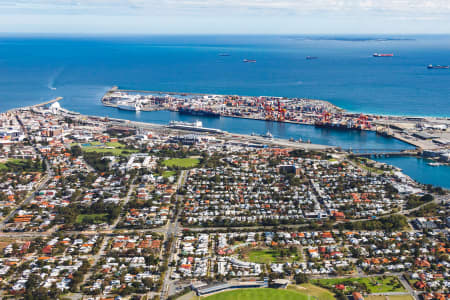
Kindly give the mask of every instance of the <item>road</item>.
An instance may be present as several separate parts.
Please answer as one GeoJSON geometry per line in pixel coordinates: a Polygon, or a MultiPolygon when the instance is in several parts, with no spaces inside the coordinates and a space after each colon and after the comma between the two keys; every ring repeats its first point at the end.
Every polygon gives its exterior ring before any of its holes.
{"type": "MultiPolygon", "coordinates": [[[[129,202],[131,195],[135,188],[134,181],[135,183],[136,178],[137,177],[133,178],[131,183],[130,184],[129,190],[124,200],[122,207],[125,207],[128,202],[129,202]]],[[[112,229],[116,228],[117,225],[121,219],[121,215],[119,215],[112,225],[109,227],[112,229]]],[[[125,213],[126,215],[126,212],[125,213]]]]}
{"type": "MultiPolygon", "coordinates": [[[[0,231],[3,231],[6,225],[17,213],[22,207],[28,205],[34,198],[36,193],[41,189],[46,186],[49,181],[54,178],[54,172],[47,160],[40,156],[41,160],[46,164],[47,173],[41,180],[37,185],[32,193],[26,197],[26,199],[19,204],[17,206],[7,217],[0,222],[0,231]]],[[[19,117],[16,115],[17,120],[21,126],[25,135],[29,140],[29,136],[27,131],[19,117]]],[[[36,153],[40,153],[38,149],[34,146],[36,153]]],[[[59,99],[55,101],[59,101],[59,99]]]]}
{"type": "Polygon", "coordinates": [[[400,281],[404,287],[408,292],[408,293],[414,297],[414,299],[419,300],[419,296],[416,291],[412,288],[403,275],[398,276],[398,277],[400,281]]]}
{"type": "Polygon", "coordinates": [[[85,275],[85,280],[90,278],[92,275],[92,270],[97,264],[99,260],[105,253],[105,249],[108,244],[110,237],[106,236],[103,240],[99,250],[92,258],[91,270],[85,275]]]}
{"type": "Polygon", "coordinates": [[[8,222],[16,215],[18,211],[22,209],[22,207],[27,205],[34,199],[35,195],[35,193],[39,191],[42,187],[46,186],[47,184],[53,176],[47,175],[43,178],[43,179],[36,187],[31,193],[31,194],[27,196],[25,200],[20,203],[6,218],[4,218],[0,224],[0,231],[2,231],[5,227],[8,222]]]}
{"type": "MultiPolygon", "coordinates": [[[[175,222],[169,222],[166,226],[157,228],[145,229],[125,229],[120,231],[120,234],[135,233],[143,233],[150,232],[174,235],[182,229],[188,229],[194,232],[217,231],[230,229],[234,231],[245,230],[269,230],[279,228],[298,228],[310,226],[310,224],[279,225],[277,226],[250,226],[228,227],[198,227],[180,226],[181,224],[177,221],[175,222]]],[[[41,236],[51,235],[51,233],[43,232],[0,232],[0,237],[27,237],[31,238],[41,236]]],[[[395,214],[407,214],[415,211],[430,203],[439,203],[442,201],[447,202],[449,196],[439,196],[432,201],[419,206],[413,209],[403,211],[387,215],[379,216],[375,219],[381,218],[395,214]]],[[[105,235],[116,235],[112,230],[101,230],[97,231],[65,231],[64,234],[69,235],[75,235],[82,234],[87,236],[92,235],[104,234],[105,235]]],[[[366,221],[368,219],[357,219],[355,220],[349,220],[348,222],[366,221]]],[[[177,195],[177,201],[179,201],[180,195],[177,195]]],[[[177,220],[179,215],[176,216],[177,220]]]]}
{"type": "MultiPolygon", "coordinates": [[[[169,250],[169,256],[166,261],[170,264],[171,263],[176,252],[176,245],[177,243],[176,236],[179,231],[179,224],[178,219],[181,212],[181,208],[169,223],[168,223],[166,235],[166,239],[173,238],[171,246],[169,250]]],[[[172,271],[172,267],[169,266],[165,274],[163,283],[163,287],[161,291],[161,299],[167,299],[169,292],[171,283],[170,278],[172,271]]],[[[187,170],[182,170],[177,182],[176,187],[177,187],[177,191],[181,188],[185,181],[187,176],[187,170]]],[[[178,194],[175,195],[176,200],[176,204],[183,200],[183,196],[178,194]]]]}

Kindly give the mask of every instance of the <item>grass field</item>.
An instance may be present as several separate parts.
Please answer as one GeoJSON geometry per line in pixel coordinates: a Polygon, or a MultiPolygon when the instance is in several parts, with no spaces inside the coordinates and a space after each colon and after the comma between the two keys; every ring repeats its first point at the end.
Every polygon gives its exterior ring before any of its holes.
{"type": "Polygon", "coordinates": [[[176,174],[176,172],[174,171],[164,171],[162,174],[163,177],[166,178],[170,177],[171,176],[175,176],[176,174]]]}
{"type": "MultiPolygon", "coordinates": [[[[126,149],[124,144],[117,142],[110,142],[103,144],[99,142],[90,142],[92,143],[82,144],[81,146],[83,151],[86,152],[108,153],[110,153],[115,156],[127,155],[131,153],[137,152],[137,150],[130,149],[126,149]]],[[[77,145],[76,142],[75,145],[77,145]]]]}
{"type": "Polygon", "coordinates": [[[28,171],[42,171],[40,168],[36,169],[33,162],[30,163],[32,164],[26,165],[31,162],[25,159],[8,159],[7,161],[0,163],[0,171],[13,171],[17,172],[28,171]]]}
{"type": "Polygon", "coordinates": [[[320,283],[327,286],[331,288],[338,284],[345,284],[347,291],[351,291],[355,288],[351,288],[355,285],[361,285],[365,286],[368,293],[375,293],[398,292],[407,292],[399,281],[397,277],[393,276],[373,276],[375,277],[355,278],[345,278],[323,279],[318,279],[310,281],[313,283],[320,283]]]}
{"type": "Polygon", "coordinates": [[[410,295],[395,295],[391,296],[388,296],[389,300],[414,300],[414,298],[410,295]]]}
{"type": "Polygon", "coordinates": [[[196,158],[172,158],[174,159],[170,159],[163,161],[162,165],[169,167],[173,167],[190,168],[194,167],[198,165],[200,161],[196,158]]]}
{"type": "Polygon", "coordinates": [[[404,295],[386,296],[378,296],[370,295],[363,298],[366,300],[414,300],[412,296],[410,295],[404,295]]]}
{"type": "Polygon", "coordinates": [[[296,291],[288,290],[284,290],[264,288],[255,288],[253,289],[244,289],[229,291],[224,292],[212,295],[201,299],[214,300],[307,300],[310,298],[306,295],[296,291]]]}
{"type": "Polygon", "coordinates": [[[107,221],[107,218],[108,214],[79,214],[76,219],[76,223],[81,223],[87,219],[91,219],[93,223],[102,223],[107,221]]]}
{"type": "MultiPolygon", "coordinates": [[[[293,285],[288,286],[288,289],[291,290],[297,291],[303,294],[305,294],[309,296],[315,297],[316,300],[335,300],[333,293],[332,293],[326,289],[307,283],[309,284],[293,285]]],[[[384,299],[378,299],[381,300],[386,300],[384,299]]]]}
{"type": "Polygon", "coordinates": [[[23,161],[19,159],[8,159],[6,162],[0,163],[0,170],[5,170],[5,171],[9,170],[9,166],[8,168],[7,163],[19,164],[23,161]]]}
{"type": "Polygon", "coordinates": [[[299,255],[294,255],[294,257],[289,256],[281,257],[280,256],[280,252],[276,250],[272,249],[257,249],[255,250],[251,250],[247,253],[243,254],[243,259],[244,259],[251,262],[258,263],[268,264],[273,263],[277,263],[297,261],[301,258],[297,256],[299,255]]]}

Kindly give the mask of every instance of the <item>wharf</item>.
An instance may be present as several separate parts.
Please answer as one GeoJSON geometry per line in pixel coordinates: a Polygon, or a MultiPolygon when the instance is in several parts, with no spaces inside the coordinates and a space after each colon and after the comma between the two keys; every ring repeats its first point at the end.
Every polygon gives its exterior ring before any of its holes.
{"type": "Polygon", "coordinates": [[[321,122],[335,122],[331,124],[344,124],[346,127],[338,127],[344,130],[372,131],[401,141],[414,146],[418,150],[444,150],[450,148],[450,143],[445,142],[450,140],[450,133],[445,133],[434,131],[439,138],[433,139],[427,139],[419,137],[422,130],[421,126],[427,123],[438,126],[446,126],[450,129],[450,119],[446,118],[428,117],[384,116],[369,114],[362,114],[347,112],[327,101],[314,99],[275,97],[261,96],[274,99],[262,100],[256,96],[244,96],[181,92],[173,92],[142,90],[121,89],[115,86],[103,96],[102,103],[106,106],[117,107],[114,101],[110,101],[115,93],[144,94],[151,96],[171,95],[175,97],[164,102],[159,99],[141,107],[141,111],[149,111],[166,110],[177,111],[179,107],[186,104],[186,96],[211,96],[200,99],[192,107],[219,113],[223,117],[276,122],[315,126],[320,126],[321,122]],[[286,111],[288,118],[278,118],[282,111],[286,111]],[[304,105],[307,110],[299,109],[299,105],[304,105]],[[177,101],[176,96],[182,96],[177,101]],[[219,99],[224,96],[228,99],[219,99]],[[299,102],[289,102],[298,100],[299,102]]]}
{"type": "MultiPolygon", "coordinates": [[[[307,143],[299,142],[293,142],[283,139],[276,139],[278,138],[270,139],[260,137],[242,134],[237,134],[225,132],[223,133],[225,134],[217,135],[221,139],[232,142],[237,142],[245,144],[254,144],[265,145],[275,147],[280,147],[297,149],[314,150],[323,150],[336,149],[336,147],[325,145],[307,143]]],[[[109,121],[111,125],[126,126],[139,129],[143,129],[167,132],[172,133],[178,133],[183,132],[188,133],[199,134],[199,132],[195,131],[175,129],[171,129],[164,125],[142,122],[132,121],[120,119],[110,118],[109,121]]]]}

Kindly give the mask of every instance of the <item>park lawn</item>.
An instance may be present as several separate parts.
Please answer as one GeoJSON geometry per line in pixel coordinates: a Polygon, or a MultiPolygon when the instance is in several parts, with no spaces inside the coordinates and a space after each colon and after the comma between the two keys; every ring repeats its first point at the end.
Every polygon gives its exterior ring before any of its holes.
{"type": "Polygon", "coordinates": [[[390,295],[392,296],[388,296],[389,300],[414,300],[414,298],[410,295],[390,295]]]}
{"type": "Polygon", "coordinates": [[[345,278],[323,279],[318,279],[312,280],[312,283],[320,283],[327,286],[331,288],[338,284],[343,284],[347,286],[349,285],[348,282],[356,282],[366,286],[368,293],[376,293],[399,292],[406,292],[406,291],[396,276],[391,276],[375,276],[374,277],[354,278],[345,278]]]}
{"type": "Polygon", "coordinates": [[[83,152],[90,152],[103,153],[105,154],[110,153],[111,155],[118,156],[125,156],[131,153],[138,152],[138,150],[130,149],[126,149],[124,144],[123,144],[119,142],[108,142],[104,144],[100,142],[96,141],[95,141],[93,142],[85,143],[89,145],[87,145],[76,143],[74,143],[70,146],[79,145],[81,146],[83,152]]]}
{"type": "Polygon", "coordinates": [[[88,147],[84,147],[81,149],[85,152],[89,152],[104,153],[110,153],[115,156],[129,155],[130,154],[136,152],[138,152],[138,150],[131,149],[117,148],[112,148],[96,147],[90,146],[88,147]]]}
{"type": "Polygon", "coordinates": [[[5,171],[7,171],[9,169],[6,165],[6,163],[0,163],[0,170],[5,171]]]}
{"type": "Polygon", "coordinates": [[[12,159],[12,158],[2,163],[0,163],[0,171],[8,171],[13,170],[14,172],[16,168],[20,169],[23,171],[30,171],[29,169],[27,170],[26,168],[26,164],[27,160],[25,159],[12,159]]]}
{"type": "MultiPolygon", "coordinates": [[[[335,300],[334,294],[324,288],[308,283],[305,284],[297,285],[290,285],[289,284],[288,289],[297,291],[303,294],[314,297],[317,300],[335,300]]],[[[386,300],[384,299],[378,299],[381,300],[386,300]]]]}
{"type": "Polygon", "coordinates": [[[248,253],[248,259],[250,262],[268,264],[275,262],[277,260],[276,255],[277,257],[277,251],[267,249],[265,250],[253,250],[248,253]]]}
{"type": "Polygon", "coordinates": [[[173,176],[177,175],[176,174],[176,172],[174,171],[164,171],[162,174],[163,177],[166,178],[173,176]]]}
{"type": "Polygon", "coordinates": [[[119,142],[107,142],[105,145],[109,147],[122,148],[126,147],[125,146],[125,145],[119,142]]]}
{"type": "Polygon", "coordinates": [[[279,251],[271,249],[259,249],[255,250],[251,250],[248,254],[248,258],[246,260],[250,261],[250,262],[267,264],[274,263],[279,263],[289,261],[297,261],[300,259],[297,255],[293,258],[289,256],[283,257],[279,257],[279,251]]]}
{"type": "Polygon", "coordinates": [[[385,297],[387,296],[375,295],[367,295],[369,296],[365,296],[364,299],[367,300],[389,300],[385,297]]]}
{"type": "Polygon", "coordinates": [[[78,215],[76,219],[76,223],[82,223],[85,218],[92,218],[94,219],[94,223],[100,223],[107,222],[107,218],[108,214],[106,213],[102,213],[104,214],[82,214],[78,215]]]}
{"type": "Polygon", "coordinates": [[[369,295],[363,298],[366,300],[414,300],[412,296],[410,295],[399,295],[381,296],[369,295]]]}
{"type": "Polygon", "coordinates": [[[212,295],[202,299],[213,300],[308,300],[309,297],[306,295],[295,291],[282,289],[258,288],[252,288],[248,289],[242,289],[223,292],[212,295]]]}
{"type": "Polygon", "coordinates": [[[169,159],[162,162],[163,165],[168,167],[172,167],[191,168],[196,166],[200,163],[199,159],[195,158],[172,158],[174,159],[169,159]]]}

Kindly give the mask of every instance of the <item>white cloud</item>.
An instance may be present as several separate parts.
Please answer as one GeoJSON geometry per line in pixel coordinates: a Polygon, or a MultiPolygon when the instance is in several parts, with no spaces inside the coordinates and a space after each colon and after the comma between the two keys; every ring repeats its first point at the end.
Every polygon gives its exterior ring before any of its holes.
{"type": "Polygon", "coordinates": [[[279,1],[263,0],[143,0],[1,0],[0,5],[1,11],[19,13],[35,13],[98,14],[128,14],[132,15],[151,14],[167,14],[180,15],[191,14],[200,15],[210,13],[244,14],[255,15],[302,15],[317,12],[325,12],[341,14],[360,12],[360,13],[419,15],[428,14],[443,15],[450,12],[450,0],[444,0],[283,0],[279,1]]]}
{"type": "Polygon", "coordinates": [[[0,32],[82,32],[168,33],[341,33],[450,33],[450,0],[282,0],[278,1],[274,0],[0,0],[0,32]]]}

